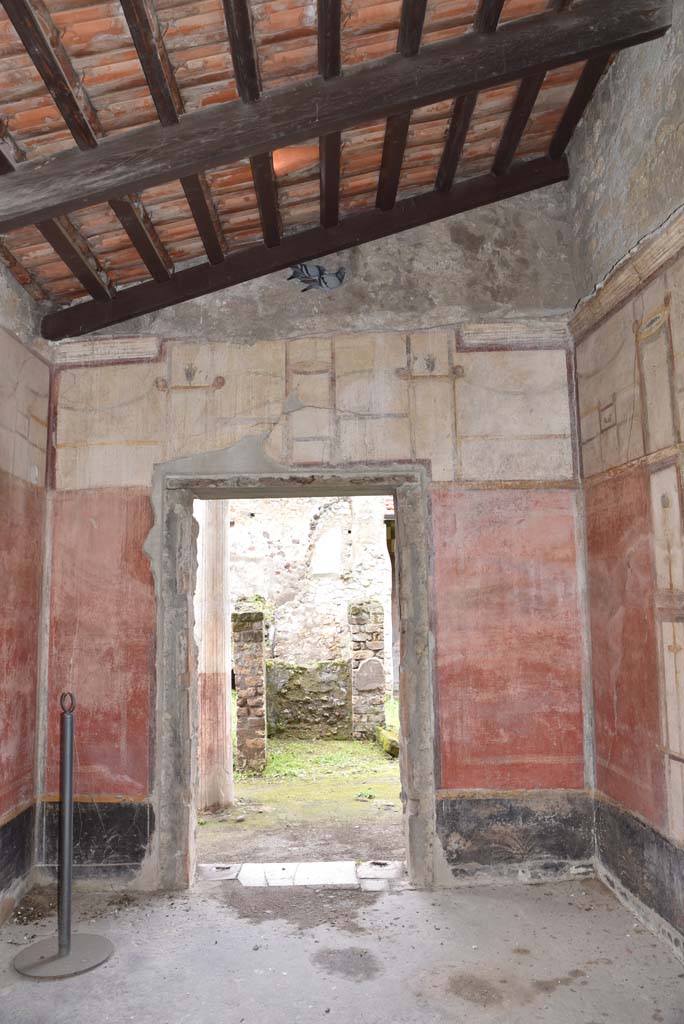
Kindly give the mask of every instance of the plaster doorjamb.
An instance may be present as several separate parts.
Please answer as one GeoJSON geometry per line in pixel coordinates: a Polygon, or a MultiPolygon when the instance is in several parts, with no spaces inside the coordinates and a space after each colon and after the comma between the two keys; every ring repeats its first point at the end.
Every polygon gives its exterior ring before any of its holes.
{"type": "Polygon", "coordinates": [[[434,881],[434,863],[436,855],[435,800],[434,644],[430,618],[429,585],[432,574],[427,477],[424,466],[388,465],[340,470],[328,467],[300,469],[273,464],[258,452],[262,467],[243,444],[226,451],[189,456],[156,467],[153,482],[154,525],[144,545],[153,570],[157,602],[156,708],[152,726],[152,792],[156,821],[147,867],[149,881],[158,888],[185,888],[191,884],[195,874],[194,841],[199,711],[193,601],[197,567],[196,544],[198,528],[192,513],[194,499],[393,494],[397,521],[397,555],[401,634],[400,686],[402,799],[409,880],[418,887],[430,887],[434,881]],[[250,472],[243,464],[256,462],[257,472],[250,472]]]}

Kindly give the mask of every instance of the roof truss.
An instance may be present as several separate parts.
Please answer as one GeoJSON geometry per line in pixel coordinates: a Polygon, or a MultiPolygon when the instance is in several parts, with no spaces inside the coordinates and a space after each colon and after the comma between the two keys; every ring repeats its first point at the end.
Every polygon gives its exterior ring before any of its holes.
{"type": "Polygon", "coordinates": [[[120,0],[160,122],[103,138],[98,118],[40,0],[1,0],[6,11],[78,145],[42,161],[14,162],[0,146],[0,173],[5,173],[0,201],[0,234],[35,224],[94,298],[48,314],[44,321],[45,337],[56,338],[81,334],[310,259],[562,180],[568,173],[563,153],[613,53],[664,34],[671,23],[671,0],[552,0],[543,14],[499,24],[504,0],[480,0],[472,31],[443,41],[420,46],[427,0],[403,0],[396,54],[341,73],[340,0],[318,0],[318,78],[263,92],[248,0],[222,0],[239,99],[186,113],[150,0],[120,0]],[[101,202],[109,202],[153,279],[116,292],[67,215],[101,202]],[[320,140],[320,227],[284,235],[272,152],[313,139],[320,140]],[[250,163],[265,244],[229,253],[204,172],[246,160],[250,163]],[[386,123],[375,210],[339,218],[341,132],[380,118],[386,123]],[[143,190],[180,179],[209,262],[176,272],[138,196],[143,190]],[[455,99],[433,192],[397,201],[411,116],[416,108],[455,99]],[[454,184],[478,94],[509,82],[520,84],[488,174],[454,184]],[[557,127],[545,158],[516,163],[516,154],[547,72],[586,60],[586,64],[557,127]]]}

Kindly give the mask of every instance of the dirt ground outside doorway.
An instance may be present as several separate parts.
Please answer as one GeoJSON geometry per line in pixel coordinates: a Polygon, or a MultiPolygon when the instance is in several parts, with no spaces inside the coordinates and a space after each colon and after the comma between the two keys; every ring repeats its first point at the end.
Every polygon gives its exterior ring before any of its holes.
{"type": "Polygon", "coordinates": [[[316,741],[275,738],[269,740],[268,764],[262,776],[235,772],[236,803],[233,807],[213,814],[204,813],[197,819],[197,863],[306,861],[315,860],[402,860],[405,856],[398,760],[387,755],[376,743],[357,741],[316,741]]]}

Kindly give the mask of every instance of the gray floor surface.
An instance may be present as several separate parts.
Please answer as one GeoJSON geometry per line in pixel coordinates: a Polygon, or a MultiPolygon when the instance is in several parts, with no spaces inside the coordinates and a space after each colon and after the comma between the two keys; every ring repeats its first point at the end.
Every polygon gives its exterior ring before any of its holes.
{"type": "Polygon", "coordinates": [[[328,1024],[438,1024],[684,1024],[684,966],[595,880],[578,883],[473,887],[429,893],[406,889],[387,893],[299,888],[244,889],[239,882],[201,882],[188,894],[79,893],[74,904],[77,929],[105,934],[116,944],[114,958],[94,972],[61,982],[39,982],[22,979],[11,969],[12,958],[27,941],[43,938],[55,929],[54,912],[34,923],[8,923],[0,932],[0,1023],[5,1024],[89,1024],[105,1022],[167,1024],[328,1024]]]}

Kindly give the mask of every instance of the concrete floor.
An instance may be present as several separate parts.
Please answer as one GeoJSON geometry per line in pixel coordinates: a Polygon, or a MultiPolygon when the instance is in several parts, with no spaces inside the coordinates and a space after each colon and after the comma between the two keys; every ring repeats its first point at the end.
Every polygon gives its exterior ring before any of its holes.
{"type": "Polygon", "coordinates": [[[47,935],[54,929],[54,914],[34,923],[9,923],[0,932],[0,1021],[4,1024],[126,1024],[305,1024],[334,1021],[344,1024],[466,1024],[684,1024],[684,967],[596,881],[534,886],[474,887],[434,893],[405,890],[386,893],[298,888],[244,888],[238,882],[200,883],[189,893],[177,895],[78,894],[74,913],[80,928],[108,935],[116,945],[115,957],[97,971],[63,982],[36,982],[20,978],[11,970],[11,959],[26,940],[47,935]]]}

